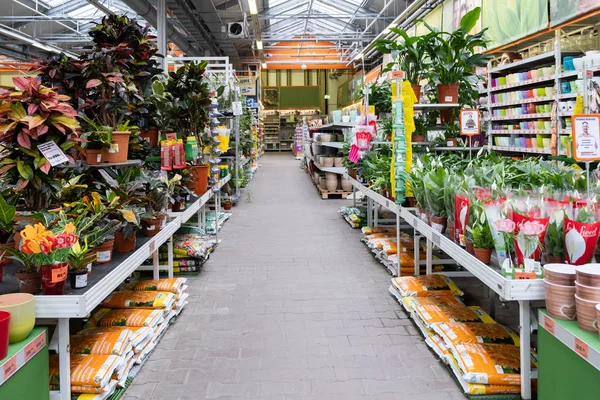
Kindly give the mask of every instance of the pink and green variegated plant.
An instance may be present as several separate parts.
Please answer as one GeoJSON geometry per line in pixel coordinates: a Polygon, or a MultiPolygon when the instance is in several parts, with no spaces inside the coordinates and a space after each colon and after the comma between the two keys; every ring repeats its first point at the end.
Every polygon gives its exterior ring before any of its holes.
{"type": "MultiPolygon", "coordinates": [[[[6,184],[13,186],[15,190],[22,193],[28,210],[46,209],[53,194],[59,190],[56,181],[57,168],[53,168],[39,150],[38,145],[51,141],[59,145],[65,153],[79,140],[78,131],[80,127],[77,117],[77,113],[69,103],[69,97],[58,93],[52,89],[41,85],[40,81],[32,77],[15,77],[13,81],[18,91],[0,90],[0,147],[0,179],[6,184]]],[[[66,154],[72,163],[72,158],[66,154]]]]}

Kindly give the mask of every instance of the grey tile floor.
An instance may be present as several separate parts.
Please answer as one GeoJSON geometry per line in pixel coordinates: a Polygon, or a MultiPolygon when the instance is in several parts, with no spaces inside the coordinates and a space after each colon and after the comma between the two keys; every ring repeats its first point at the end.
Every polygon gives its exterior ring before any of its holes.
{"type": "Polygon", "coordinates": [[[351,229],[336,212],[346,201],[320,199],[307,175],[299,167],[299,163],[287,154],[268,154],[260,160],[262,166],[222,231],[223,242],[207,263],[199,276],[189,279],[190,303],[175,324],[168,331],[125,395],[126,400],[143,399],[195,400],[200,399],[264,399],[291,400],[300,399],[443,400],[464,398],[452,377],[426,347],[420,335],[395,300],[387,292],[391,278],[359,241],[359,231],[351,229]]]}

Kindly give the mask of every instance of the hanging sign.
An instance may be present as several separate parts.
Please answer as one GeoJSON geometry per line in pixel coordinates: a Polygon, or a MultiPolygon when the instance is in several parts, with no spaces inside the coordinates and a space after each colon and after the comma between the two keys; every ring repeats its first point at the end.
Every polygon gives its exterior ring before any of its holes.
{"type": "Polygon", "coordinates": [[[43,143],[37,146],[40,151],[52,167],[59,165],[68,161],[68,159],[61,148],[53,141],[48,141],[50,142],[43,143]]]}
{"type": "Polygon", "coordinates": [[[460,129],[461,135],[468,136],[477,136],[480,132],[480,111],[475,109],[463,109],[460,113],[460,129]]]}
{"type": "Polygon", "coordinates": [[[391,74],[391,78],[394,79],[404,79],[404,71],[392,71],[391,74]]]}
{"type": "Polygon", "coordinates": [[[233,115],[236,116],[241,116],[243,113],[242,109],[242,105],[241,101],[236,101],[232,102],[232,107],[233,115]]]}
{"type": "Polygon", "coordinates": [[[572,116],[572,121],[573,151],[574,159],[580,161],[588,162],[598,160],[600,160],[600,114],[582,114],[572,116]]]}

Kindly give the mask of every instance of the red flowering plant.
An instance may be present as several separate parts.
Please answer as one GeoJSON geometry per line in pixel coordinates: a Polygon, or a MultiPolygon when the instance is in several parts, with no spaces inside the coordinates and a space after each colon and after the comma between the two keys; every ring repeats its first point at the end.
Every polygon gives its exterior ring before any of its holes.
{"type": "Polygon", "coordinates": [[[20,258],[28,258],[32,264],[38,266],[63,262],[67,262],[72,248],[78,241],[78,237],[75,232],[75,226],[71,223],[66,224],[63,228],[60,228],[56,231],[49,230],[43,225],[39,223],[34,225],[27,225],[21,232],[22,239],[20,245],[20,252],[24,257],[20,258]]]}
{"type": "MultiPolygon", "coordinates": [[[[27,210],[40,210],[48,208],[51,197],[62,189],[57,181],[58,169],[52,168],[51,164],[40,151],[38,146],[48,142],[55,142],[64,153],[72,148],[78,138],[79,123],[75,109],[68,103],[69,97],[58,93],[52,89],[44,86],[34,77],[14,77],[13,81],[18,90],[14,91],[0,89],[0,145],[4,148],[0,155],[0,178],[4,184],[11,187],[23,197],[27,210]]],[[[69,155],[65,154],[69,162],[74,161],[69,155]]]]}

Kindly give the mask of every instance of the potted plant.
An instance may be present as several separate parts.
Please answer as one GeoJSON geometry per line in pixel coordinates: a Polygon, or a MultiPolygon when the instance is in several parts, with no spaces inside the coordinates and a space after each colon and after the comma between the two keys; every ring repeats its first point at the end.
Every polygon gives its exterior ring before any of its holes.
{"type": "Polygon", "coordinates": [[[445,232],[447,224],[447,214],[445,205],[443,201],[444,197],[444,186],[447,173],[446,169],[443,166],[439,165],[433,169],[423,178],[427,203],[430,214],[430,223],[431,227],[441,233],[445,232]]]}
{"type": "Polygon", "coordinates": [[[489,225],[488,224],[485,212],[480,206],[470,207],[473,214],[472,223],[467,227],[467,231],[472,242],[475,257],[482,262],[486,264],[490,263],[492,249],[494,248],[494,242],[489,225]]]}
{"type": "Polygon", "coordinates": [[[88,277],[92,267],[92,263],[96,261],[97,254],[89,249],[87,238],[85,238],[83,247],[78,240],[71,248],[68,260],[70,285],[72,289],[77,289],[86,288],[88,281],[88,277]]]}
{"type": "Polygon", "coordinates": [[[458,177],[452,173],[450,173],[445,177],[444,190],[444,204],[446,209],[447,217],[447,231],[446,235],[453,241],[455,241],[455,213],[456,195],[457,183],[458,177]]]}
{"type": "Polygon", "coordinates": [[[147,187],[145,198],[146,204],[146,212],[141,216],[144,236],[145,235],[150,237],[155,235],[160,231],[164,224],[169,200],[167,185],[164,179],[154,177],[149,174],[146,174],[144,179],[147,187]]]}
{"type": "Polygon", "coordinates": [[[426,61],[427,55],[423,50],[426,45],[435,35],[429,34],[421,36],[411,36],[405,31],[396,27],[391,27],[390,30],[401,37],[400,41],[384,39],[377,40],[375,44],[378,51],[384,54],[392,54],[394,62],[388,64],[383,72],[391,71],[397,65],[399,70],[404,71],[406,79],[410,82],[418,103],[421,95],[421,81],[427,78],[430,66],[426,61]]]}
{"type": "Polygon", "coordinates": [[[88,118],[83,117],[86,127],[86,131],[81,135],[82,141],[82,146],[85,150],[86,161],[88,165],[97,165],[103,162],[102,156],[103,150],[108,148],[112,140],[112,134],[113,128],[103,126],[88,118]]]}
{"type": "Polygon", "coordinates": [[[232,203],[231,199],[223,199],[221,202],[221,204],[223,208],[223,210],[228,211],[232,209],[232,203]]]}
{"type": "Polygon", "coordinates": [[[427,141],[427,136],[429,125],[428,119],[425,115],[421,114],[420,116],[416,116],[414,119],[415,126],[415,130],[412,135],[411,141],[417,143],[421,143],[427,141]]]}
{"type": "MultiPolygon", "coordinates": [[[[4,184],[12,187],[24,200],[26,210],[35,211],[47,209],[53,196],[60,188],[56,182],[59,172],[58,168],[52,166],[40,151],[37,146],[52,142],[57,144],[64,153],[72,148],[78,138],[79,123],[76,118],[77,113],[67,102],[69,98],[41,85],[38,79],[27,77],[17,77],[12,79],[18,91],[11,91],[0,89],[0,143],[4,149],[0,156],[0,178],[4,184]]],[[[73,162],[72,156],[66,154],[66,160],[73,162]]]]}
{"type": "Polygon", "coordinates": [[[484,54],[480,51],[476,51],[477,47],[486,49],[488,41],[485,37],[486,28],[473,35],[469,33],[475,26],[480,17],[482,7],[477,7],[464,15],[457,30],[451,33],[436,30],[425,23],[426,27],[430,30],[430,39],[421,45],[430,62],[430,82],[437,84],[438,102],[443,103],[458,103],[459,95],[459,85],[471,85],[467,78],[473,77],[475,68],[486,66],[492,56],[484,54]]]}
{"type": "Polygon", "coordinates": [[[460,136],[460,129],[459,125],[453,122],[449,122],[444,125],[445,133],[445,137],[446,145],[449,147],[456,147],[457,145],[457,140],[460,136]]]}
{"type": "Polygon", "coordinates": [[[122,199],[115,191],[107,190],[106,197],[110,205],[108,215],[120,221],[120,230],[114,234],[116,252],[125,253],[135,250],[136,244],[136,235],[137,231],[140,227],[140,220],[138,215],[144,211],[139,208],[127,205],[131,199],[122,199]]]}

